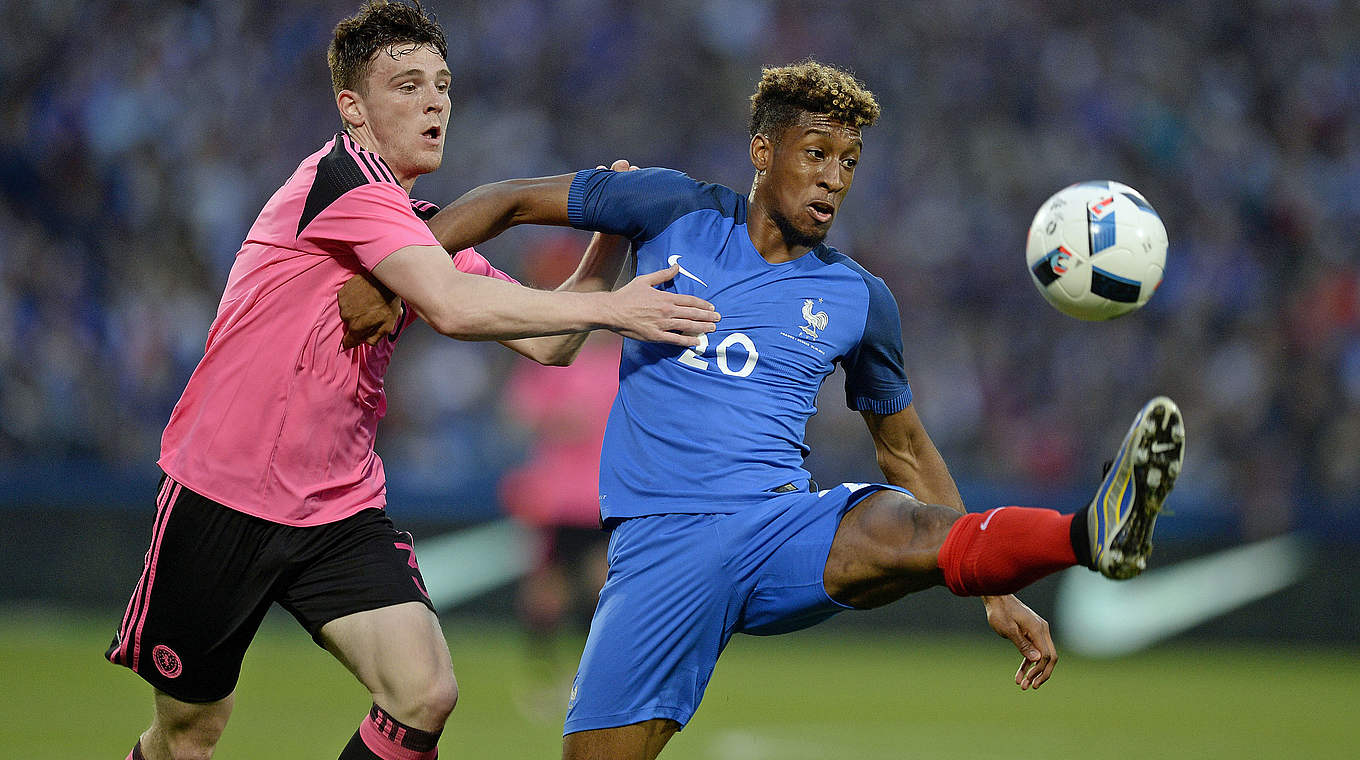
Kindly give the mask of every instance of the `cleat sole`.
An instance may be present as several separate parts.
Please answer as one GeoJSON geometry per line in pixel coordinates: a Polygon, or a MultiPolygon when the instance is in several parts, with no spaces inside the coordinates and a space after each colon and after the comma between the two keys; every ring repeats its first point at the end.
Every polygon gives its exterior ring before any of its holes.
{"type": "Polygon", "coordinates": [[[1152,549],[1151,536],[1158,515],[1180,472],[1183,459],[1185,431],[1179,410],[1169,398],[1158,397],[1145,406],[1141,423],[1132,430],[1126,442],[1131,448],[1125,466],[1131,468],[1130,483],[1135,490],[1132,503],[1103,552],[1098,552],[1098,566],[1103,575],[1115,579],[1130,579],[1146,568],[1147,558],[1152,549]]]}

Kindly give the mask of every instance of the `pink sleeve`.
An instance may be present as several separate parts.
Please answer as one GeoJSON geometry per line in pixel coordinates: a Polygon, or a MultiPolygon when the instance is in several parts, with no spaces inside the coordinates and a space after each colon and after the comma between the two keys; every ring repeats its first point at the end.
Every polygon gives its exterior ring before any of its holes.
{"type": "Polygon", "coordinates": [[[357,256],[362,266],[370,270],[393,252],[411,245],[440,245],[426,224],[412,210],[409,197],[400,186],[389,182],[372,182],[350,190],[332,203],[307,225],[299,239],[307,241],[323,250],[339,254],[351,252],[357,256]]]}
{"type": "Polygon", "coordinates": [[[466,273],[487,276],[518,284],[517,280],[492,266],[486,258],[472,248],[468,248],[458,252],[452,256],[453,262],[457,269],[466,273]]]}

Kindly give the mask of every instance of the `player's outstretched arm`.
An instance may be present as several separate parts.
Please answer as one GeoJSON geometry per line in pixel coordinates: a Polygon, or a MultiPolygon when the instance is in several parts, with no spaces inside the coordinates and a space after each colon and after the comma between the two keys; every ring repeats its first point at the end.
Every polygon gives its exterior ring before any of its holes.
{"type": "Polygon", "coordinates": [[[698,345],[697,335],[712,331],[718,317],[711,304],[698,298],[659,290],[654,287],[675,277],[676,267],[640,276],[618,291],[581,293],[539,291],[497,279],[459,272],[442,248],[434,246],[407,246],[389,255],[372,270],[373,275],[416,310],[418,315],[443,335],[466,340],[500,340],[608,329],[639,340],[687,346],[698,345]]]}
{"type": "MultiPolygon", "coordinates": [[[[507,181],[474,188],[427,221],[436,238],[451,255],[489,239],[515,224],[530,220],[566,225],[566,199],[573,174],[554,177],[507,181]],[[560,219],[551,212],[560,206],[560,219]]],[[[342,340],[342,349],[349,349],[361,343],[373,345],[392,332],[401,314],[400,298],[386,282],[367,273],[360,273],[351,278],[338,293],[338,305],[346,330],[342,340]]],[[[552,335],[563,330],[529,332],[530,336],[552,335]]],[[[459,325],[449,324],[449,328],[462,337],[459,325]]],[[[404,261],[400,268],[419,265],[404,261]]],[[[537,349],[525,346],[526,351],[537,354],[537,349]]],[[[505,336],[499,339],[514,340],[518,336],[505,336]]],[[[431,301],[426,307],[432,309],[438,305],[431,301]]]]}
{"type": "MultiPolygon", "coordinates": [[[[443,335],[468,340],[510,340],[608,329],[634,339],[692,347],[698,345],[698,335],[712,331],[719,318],[711,304],[699,298],[657,290],[655,286],[674,278],[678,267],[642,275],[615,292],[583,292],[610,278],[607,272],[612,268],[616,278],[622,259],[614,255],[591,258],[580,278],[555,292],[543,292],[459,271],[437,247],[411,246],[392,253],[372,270],[375,278],[413,307],[418,315],[443,335]]],[[[458,251],[484,241],[515,224],[568,225],[567,197],[575,174],[539,178],[511,180],[476,187],[428,220],[437,240],[447,251],[458,251]]],[[[381,324],[356,332],[345,308],[364,310],[366,283],[349,283],[341,297],[341,313],[347,327],[344,345],[376,341],[383,333],[381,324]]],[[[547,342],[532,349],[532,358],[555,361],[567,358],[578,338],[547,342]]],[[[367,293],[370,301],[385,294],[367,293]]],[[[614,166],[628,168],[626,160],[614,166]]]]}
{"type": "Polygon", "coordinates": [[[427,222],[436,238],[447,251],[456,252],[485,242],[512,226],[526,224],[568,226],[568,197],[574,173],[547,177],[507,180],[475,187],[437,213],[427,222]]]}
{"type": "MultiPolygon", "coordinates": [[[[957,487],[943,459],[926,432],[913,406],[909,405],[901,411],[891,415],[863,414],[875,446],[878,463],[889,483],[908,489],[923,501],[966,511],[957,487]]],[[[1014,680],[1022,689],[1037,688],[1049,678],[1056,664],[1058,655],[1051,636],[1048,622],[1013,595],[983,597],[988,623],[997,634],[1011,641],[1022,655],[1022,662],[1014,680]]]]}
{"type": "MultiPolygon", "coordinates": [[[[580,292],[606,291],[614,288],[628,258],[629,240],[621,236],[594,233],[574,273],[555,289],[559,291],[580,292]]],[[[502,342],[509,348],[541,364],[555,366],[569,365],[578,354],[589,333],[572,333],[563,335],[520,339],[502,342]]],[[[626,159],[618,159],[608,168],[620,172],[637,170],[626,159]]]]}

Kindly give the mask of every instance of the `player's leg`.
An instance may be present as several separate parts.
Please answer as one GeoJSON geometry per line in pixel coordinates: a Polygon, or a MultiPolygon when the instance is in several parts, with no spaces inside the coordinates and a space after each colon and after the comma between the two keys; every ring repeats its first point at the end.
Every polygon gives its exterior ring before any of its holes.
{"type": "Polygon", "coordinates": [[[930,586],[944,585],[958,593],[970,595],[1006,595],[1048,574],[1078,563],[1072,540],[1073,515],[1063,515],[1053,510],[1007,507],[978,515],[963,515],[947,507],[923,503],[896,490],[881,490],[863,499],[843,517],[828,556],[825,573],[826,591],[836,600],[857,608],[874,608],[930,586]],[[970,537],[963,550],[950,551],[962,536],[970,537]],[[953,578],[961,574],[969,580],[965,586],[953,578]]]}
{"type": "Polygon", "coordinates": [[[947,507],[926,504],[900,491],[885,489],[869,494],[844,514],[837,529],[825,564],[824,583],[827,593],[838,602],[860,609],[871,609],[895,600],[907,594],[945,583],[938,559],[939,549],[961,513],[947,507]]]}
{"type": "Polygon", "coordinates": [[[310,632],[316,642],[340,660],[372,694],[372,707],[340,757],[421,760],[437,756],[437,739],[458,697],[448,648],[417,566],[411,534],[395,529],[383,510],[369,509],[333,524],[300,530],[289,550],[298,567],[277,600],[310,632]]]}
{"type": "Polygon", "coordinates": [[[668,741],[682,727],[676,721],[667,719],[654,719],[638,723],[612,728],[582,731],[565,736],[563,742],[563,760],[652,760],[657,757],[668,741]]]}
{"type": "MultiPolygon", "coordinates": [[[[934,585],[950,585],[947,573],[955,568],[945,547],[957,529],[971,530],[975,527],[963,522],[967,517],[948,507],[926,504],[896,490],[879,490],[860,501],[842,519],[828,555],[824,579],[828,595],[840,602],[858,608],[873,608],[934,585]]],[[[979,556],[967,555],[971,594],[1008,594],[1046,574],[1077,564],[1070,535],[1073,517],[1051,510],[1009,507],[979,516],[994,518],[978,532],[983,538],[968,545],[979,556]]]]}
{"type": "Polygon", "coordinates": [[[985,512],[961,515],[939,505],[927,505],[903,493],[887,490],[871,494],[844,515],[827,559],[825,581],[827,591],[835,600],[857,607],[877,607],[918,589],[942,584],[958,595],[1007,595],[1057,570],[1080,564],[1117,579],[1135,576],[1145,564],[1155,518],[1180,469],[1185,433],[1178,408],[1170,400],[1160,396],[1142,408],[1122,443],[1118,455],[1091,504],[1074,515],[1026,507],[1002,507],[985,512]]]}
{"type": "Polygon", "coordinates": [[[447,644],[434,614],[425,604],[411,602],[355,613],[326,623],[319,632],[324,646],[349,668],[372,695],[373,706],[340,758],[432,758],[437,756],[437,741],[447,719],[456,704],[458,692],[447,644]]]}
{"type": "Polygon", "coordinates": [[[132,669],[155,688],[155,718],[133,752],[149,760],[210,757],[230,715],[241,661],[268,607],[270,588],[281,569],[248,547],[264,547],[280,527],[228,509],[202,497],[170,479],[162,479],[150,546],[145,556],[143,571],[118,631],[105,656],[112,662],[132,669]]]}
{"type": "Polygon", "coordinates": [[[554,641],[568,613],[571,595],[568,571],[562,551],[561,536],[564,529],[560,526],[537,526],[532,529],[536,545],[536,556],[532,567],[521,580],[517,589],[516,612],[527,639],[528,652],[531,665],[540,681],[551,682],[555,672],[554,641]]]}
{"type": "Polygon", "coordinates": [[[726,562],[727,537],[718,525],[727,515],[693,515],[675,514],[627,519],[613,530],[609,547],[609,568],[571,693],[564,728],[563,757],[569,760],[632,760],[655,757],[673,734],[692,718],[740,611],[741,600],[726,562]]]}
{"type": "Polygon", "coordinates": [[[229,718],[234,704],[234,694],[215,702],[200,704],[182,702],[158,690],[155,695],[155,712],[152,724],[141,736],[130,758],[134,760],[205,760],[211,757],[229,718]]]}
{"type": "Polygon", "coordinates": [[[734,630],[759,635],[782,633],[816,624],[846,608],[827,596],[823,586],[823,566],[837,525],[855,493],[846,487],[819,494],[804,492],[779,495],[736,514],[663,516],[627,521],[617,529],[610,545],[609,575],[601,594],[569,708],[563,760],[652,760],[694,712],[720,653],[734,630]],[[700,524],[703,530],[671,530],[687,524],[700,524]]]}

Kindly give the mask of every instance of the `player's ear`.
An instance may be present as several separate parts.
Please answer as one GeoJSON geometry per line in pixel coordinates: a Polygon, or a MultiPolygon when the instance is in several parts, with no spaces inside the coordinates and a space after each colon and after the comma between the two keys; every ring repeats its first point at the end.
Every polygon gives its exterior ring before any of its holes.
{"type": "Polygon", "coordinates": [[[750,147],[750,158],[753,165],[759,173],[767,170],[770,162],[772,146],[769,139],[763,133],[758,133],[752,137],[750,147]]]}
{"type": "Polygon", "coordinates": [[[363,106],[358,94],[352,90],[346,89],[340,91],[336,96],[337,107],[343,120],[351,127],[360,127],[366,122],[363,106]]]}

